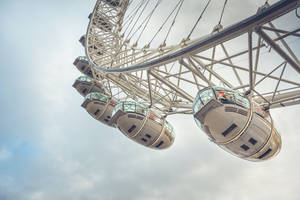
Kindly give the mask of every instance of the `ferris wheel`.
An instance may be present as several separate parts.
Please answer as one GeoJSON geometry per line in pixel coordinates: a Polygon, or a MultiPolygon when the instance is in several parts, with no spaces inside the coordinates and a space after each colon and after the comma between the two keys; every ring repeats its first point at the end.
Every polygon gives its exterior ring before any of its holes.
{"type": "Polygon", "coordinates": [[[184,6],[187,0],[172,1],[173,5],[164,5],[162,0],[143,0],[139,1],[121,0],[97,0],[94,9],[90,15],[87,31],[79,40],[85,48],[86,56],[79,56],[73,63],[84,75],[78,78],[73,85],[85,99],[82,105],[94,118],[107,125],[118,128],[124,135],[142,145],[156,149],[163,149],[172,145],[175,138],[174,129],[166,119],[168,115],[181,114],[192,114],[196,123],[208,136],[210,140],[222,148],[239,157],[253,161],[267,160],[277,154],[281,147],[281,138],[275,127],[269,112],[270,109],[300,104],[300,82],[299,41],[300,33],[298,8],[300,4],[300,0],[282,0],[270,5],[267,0],[256,12],[232,25],[223,27],[222,20],[230,1],[224,0],[215,25],[206,35],[201,35],[198,30],[202,19],[209,10],[212,1],[208,0],[197,13],[186,32],[178,29],[177,23],[184,12],[184,6]],[[171,41],[170,37],[177,38],[179,34],[184,36],[171,41]]]}

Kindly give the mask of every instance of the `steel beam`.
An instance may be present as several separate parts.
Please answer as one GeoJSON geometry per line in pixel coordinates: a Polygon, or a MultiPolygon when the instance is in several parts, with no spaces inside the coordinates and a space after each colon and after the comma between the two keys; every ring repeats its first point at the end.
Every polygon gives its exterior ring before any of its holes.
{"type": "Polygon", "coordinates": [[[298,63],[292,59],[289,55],[282,50],[279,45],[278,45],[263,31],[262,31],[261,27],[257,27],[255,30],[257,34],[261,36],[278,54],[285,60],[299,73],[300,73],[300,67],[299,63],[298,63]]]}
{"type": "Polygon", "coordinates": [[[274,27],[272,27],[262,26],[262,29],[271,31],[284,34],[288,34],[293,36],[300,37],[300,34],[296,33],[300,31],[300,28],[298,28],[293,31],[289,31],[278,29],[274,27]]]}
{"type": "MultiPolygon", "coordinates": [[[[290,99],[288,100],[300,98],[300,90],[295,90],[297,91],[288,92],[281,94],[277,94],[274,98],[274,100],[273,98],[273,95],[265,96],[264,97],[266,100],[274,102],[277,102],[278,103],[283,101],[284,100],[290,99]],[[273,100],[273,101],[271,100],[273,99],[273,100]]],[[[255,101],[258,103],[262,103],[265,101],[261,98],[257,98],[255,101]]]]}
{"type": "MultiPolygon", "coordinates": [[[[226,66],[238,69],[240,70],[249,72],[249,69],[246,69],[246,68],[231,64],[224,62],[218,62],[221,64],[225,66],[226,66]]],[[[264,78],[270,78],[272,79],[279,80],[279,78],[275,76],[271,76],[272,72],[268,74],[263,73],[258,71],[253,71],[253,73],[259,75],[264,76],[264,78]]],[[[299,83],[285,79],[281,79],[281,81],[291,84],[296,85],[300,87],[300,83],[299,83]]],[[[203,57],[204,56],[197,56],[197,57],[205,59],[210,61],[211,59],[203,57]]],[[[281,65],[276,68],[278,69],[282,64],[279,64],[281,65]]],[[[256,84],[256,86],[258,82],[260,82],[259,80],[256,84]]],[[[208,66],[207,64],[206,66],[208,66]]]]}
{"type": "Polygon", "coordinates": [[[253,79],[253,57],[252,52],[253,54],[252,49],[252,31],[248,32],[248,43],[249,55],[248,53],[249,57],[249,80],[250,90],[251,92],[254,88],[253,79]]]}
{"type": "MultiPolygon", "coordinates": [[[[179,63],[186,67],[189,70],[194,74],[198,76],[198,77],[209,85],[212,86],[215,84],[213,83],[204,76],[193,62],[191,65],[193,65],[194,66],[190,66],[190,64],[186,63],[184,60],[180,60],[179,63]]],[[[190,58],[189,61],[190,62],[191,62],[190,58]]]]}
{"type": "Polygon", "coordinates": [[[177,87],[177,86],[166,80],[158,74],[152,71],[149,71],[149,74],[167,86],[171,89],[175,91],[179,94],[184,98],[190,101],[191,102],[193,102],[194,98],[181,89],[177,87]]]}
{"type": "Polygon", "coordinates": [[[152,67],[157,67],[174,61],[187,56],[189,54],[196,54],[211,48],[226,41],[230,40],[239,36],[255,28],[273,20],[299,7],[298,0],[281,0],[267,8],[261,12],[256,14],[252,16],[217,33],[195,42],[179,50],[160,57],[155,59],[149,60],[143,63],[135,65],[122,68],[106,68],[100,67],[96,65],[91,61],[96,69],[103,72],[108,72],[112,73],[123,72],[136,71],[146,69],[152,67]]]}
{"type": "MultiPolygon", "coordinates": [[[[290,48],[286,41],[285,41],[283,37],[282,39],[280,39],[280,41],[289,53],[291,56],[296,62],[297,64],[298,62],[298,66],[299,64],[300,66],[299,61],[297,57],[294,53],[290,48]]],[[[273,28],[275,28],[275,27],[272,22],[267,23],[273,28]]],[[[278,36],[277,37],[281,38],[280,37],[282,36],[277,32],[274,33],[278,36]]]]}
{"type": "Polygon", "coordinates": [[[152,99],[152,91],[150,79],[149,70],[147,72],[148,89],[149,91],[150,105],[149,107],[151,107],[153,102],[152,99]]]}
{"type": "Polygon", "coordinates": [[[213,75],[229,88],[233,88],[233,85],[227,81],[221,76],[210,68],[208,67],[196,57],[192,57],[193,59],[194,60],[204,69],[210,72],[209,76],[210,75],[213,75]]]}

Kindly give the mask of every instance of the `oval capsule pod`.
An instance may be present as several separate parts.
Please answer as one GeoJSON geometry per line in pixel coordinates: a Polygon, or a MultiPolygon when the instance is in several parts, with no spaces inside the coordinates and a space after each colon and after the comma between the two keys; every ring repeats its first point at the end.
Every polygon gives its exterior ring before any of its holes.
{"type": "Polygon", "coordinates": [[[96,119],[103,123],[111,126],[110,122],[112,114],[112,112],[114,108],[117,104],[117,101],[114,99],[109,97],[109,96],[102,93],[96,92],[92,92],[94,93],[89,93],[85,98],[84,103],[83,101],[82,107],[86,109],[88,113],[96,119]]]}
{"type": "Polygon", "coordinates": [[[209,136],[210,140],[214,142],[227,151],[239,157],[253,161],[259,161],[266,160],[276,155],[280,151],[281,145],[281,139],[279,134],[274,127],[271,116],[266,112],[256,103],[248,100],[246,96],[236,91],[219,87],[208,87],[199,91],[194,101],[193,110],[194,119],[199,127],[209,136]]]}
{"type": "Polygon", "coordinates": [[[157,113],[153,110],[146,107],[138,103],[130,101],[125,101],[118,104],[114,109],[112,115],[112,123],[119,128],[122,133],[134,141],[145,146],[150,147],[156,149],[164,149],[172,145],[174,141],[175,137],[174,130],[172,126],[163,118],[157,113]]]}
{"type": "Polygon", "coordinates": [[[97,92],[105,94],[107,93],[104,87],[101,83],[95,81],[91,78],[87,76],[79,76],[81,77],[77,78],[73,85],[74,88],[83,96],[85,96],[90,93],[97,92]]]}
{"type": "Polygon", "coordinates": [[[89,62],[85,56],[80,56],[78,57],[77,57],[73,63],[77,68],[80,72],[87,76],[91,78],[93,78],[93,74],[89,62]]]}
{"type": "MultiPolygon", "coordinates": [[[[89,51],[94,53],[99,56],[103,55],[104,45],[102,43],[98,42],[97,43],[92,45],[88,46],[89,51]]],[[[86,35],[83,35],[79,40],[79,41],[82,45],[84,48],[86,45],[86,35]]],[[[98,41],[97,38],[96,41],[98,41]]]]}
{"type": "Polygon", "coordinates": [[[81,46],[85,47],[86,37],[86,35],[82,35],[79,40],[79,42],[83,45],[81,46]]]}

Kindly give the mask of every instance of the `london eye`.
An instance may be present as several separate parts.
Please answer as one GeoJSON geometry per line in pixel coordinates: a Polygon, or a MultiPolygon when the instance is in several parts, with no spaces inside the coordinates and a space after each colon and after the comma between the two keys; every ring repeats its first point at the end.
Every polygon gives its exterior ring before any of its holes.
{"type": "Polygon", "coordinates": [[[299,0],[280,0],[272,4],[266,1],[252,14],[231,24],[223,24],[223,20],[232,5],[228,0],[215,2],[211,0],[205,1],[196,13],[190,14],[192,21],[183,28],[180,19],[186,16],[185,4],[188,0],[169,1],[155,0],[97,0],[93,10],[88,16],[89,22],[86,32],[79,40],[85,49],[86,55],[77,57],[73,63],[84,76],[80,76],[72,86],[84,97],[82,106],[93,118],[113,128],[117,128],[128,138],[144,146],[159,150],[170,147],[175,141],[175,130],[167,119],[168,115],[192,115],[200,131],[206,133],[210,141],[237,157],[252,161],[260,161],[267,160],[277,155],[281,148],[281,138],[269,110],[300,104],[300,80],[299,43],[300,31],[299,0]],[[203,22],[208,13],[213,13],[216,20],[211,27],[203,22]],[[221,5],[218,11],[210,9],[213,2],[221,5]]]}

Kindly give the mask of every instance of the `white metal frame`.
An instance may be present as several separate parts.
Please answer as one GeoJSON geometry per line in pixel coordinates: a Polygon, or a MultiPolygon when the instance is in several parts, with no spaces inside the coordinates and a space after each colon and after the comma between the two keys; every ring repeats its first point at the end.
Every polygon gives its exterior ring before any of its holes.
{"type": "Polygon", "coordinates": [[[276,20],[287,17],[287,13],[291,12],[300,6],[299,0],[282,0],[270,6],[265,5],[254,15],[238,23],[224,29],[216,31],[207,36],[194,40],[183,41],[176,45],[151,49],[147,47],[139,48],[135,46],[130,46],[120,33],[122,26],[122,21],[128,5],[128,1],[123,1],[119,7],[113,7],[102,0],[98,0],[92,13],[87,31],[86,44],[86,53],[91,65],[95,78],[104,83],[114,97],[120,100],[125,99],[133,99],[151,107],[155,107],[167,115],[179,113],[190,115],[194,98],[198,90],[209,85],[219,85],[246,92],[259,103],[268,109],[272,108],[300,104],[300,64],[299,59],[288,43],[289,38],[300,38],[300,27],[287,31],[284,26],[280,27],[275,26],[276,20]],[[106,19],[113,27],[110,31],[105,30],[106,24],[98,23],[99,19],[106,19]],[[269,58],[266,54],[270,55],[275,60],[268,66],[262,66],[261,62],[268,63],[269,58]],[[233,52],[236,43],[243,48],[233,52]],[[256,45],[252,40],[257,40],[256,45]],[[246,62],[240,61],[247,58],[246,62]]]}

